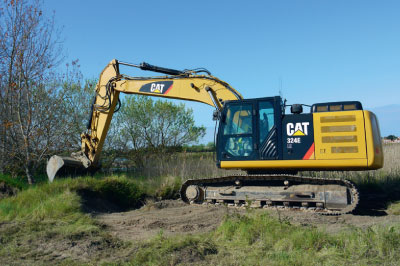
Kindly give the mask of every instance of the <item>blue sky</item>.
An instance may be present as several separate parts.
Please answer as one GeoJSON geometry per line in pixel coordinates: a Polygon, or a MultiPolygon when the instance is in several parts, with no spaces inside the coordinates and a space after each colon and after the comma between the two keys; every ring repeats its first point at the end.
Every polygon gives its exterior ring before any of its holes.
{"type": "MultiPolygon", "coordinates": [[[[306,1],[201,1],[134,1],[74,0],[64,1],[44,0],[45,11],[55,11],[57,26],[63,26],[64,44],[69,60],[79,59],[83,75],[88,78],[96,77],[107,63],[113,58],[134,63],[145,61],[156,65],[179,69],[205,67],[218,77],[228,82],[246,98],[278,95],[281,81],[282,94],[291,103],[311,104],[317,102],[348,100],[360,100],[367,109],[400,103],[400,1],[330,1],[326,0],[306,1]]],[[[212,128],[212,108],[194,103],[187,103],[194,110],[196,122],[212,128]]],[[[133,71],[132,75],[142,75],[133,71]]]]}

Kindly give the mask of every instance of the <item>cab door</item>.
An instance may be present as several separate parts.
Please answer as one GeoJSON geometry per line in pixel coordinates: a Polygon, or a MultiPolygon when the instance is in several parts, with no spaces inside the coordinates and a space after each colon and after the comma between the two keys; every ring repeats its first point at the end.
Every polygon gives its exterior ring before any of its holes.
{"type": "Polygon", "coordinates": [[[282,159],[282,147],[281,143],[282,139],[282,106],[281,99],[278,95],[277,97],[270,97],[237,101],[226,102],[221,115],[217,141],[217,161],[232,160],[240,161],[249,160],[271,160],[282,159]]]}
{"type": "Polygon", "coordinates": [[[274,97],[272,98],[259,99],[257,102],[257,118],[258,132],[257,136],[258,140],[258,154],[259,160],[272,160],[279,159],[279,144],[281,128],[281,121],[280,98],[274,97]]]}

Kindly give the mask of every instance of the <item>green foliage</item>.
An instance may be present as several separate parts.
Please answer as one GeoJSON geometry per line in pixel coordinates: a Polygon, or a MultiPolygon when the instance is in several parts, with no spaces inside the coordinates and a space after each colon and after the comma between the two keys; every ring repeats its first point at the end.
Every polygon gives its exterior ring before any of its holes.
{"type": "Polygon", "coordinates": [[[28,187],[28,185],[26,181],[26,179],[24,179],[16,177],[14,178],[8,175],[0,174],[0,182],[2,182],[2,181],[6,184],[10,186],[14,187],[20,190],[24,189],[28,187]]]}
{"type": "Polygon", "coordinates": [[[384,138],[392,141],[393,141],[397,139],[398,137],[394,135],[389,135],[384,138]]]}
{"type": "Polygon", "coordinates": [[[131,143],[134,149],[149,147],[155,148],[159,147],[178,146],[196,141],[205,134],[205,128],[195,126],[192,109],[186,109],[184,104],[178,104],[168,101],[154,100],[150,97],[142,96],[134,96],[128,98],[124,101],[120,116],[122,120],[121,127],[121,132],[131,143]]]}
{"type": "Polygon", "coordinates": [[[44,184],[31,187],[18,193],[17,196],[4,199],[0,201],[0,221],[23,220],[29,220],[30,222],[41,221],[48,219],[53,220],[62,219],[64,220],[70,216],[71,220],[82,219],[85,215],[81,213],[81,199],[77,192],[80,191],[91,191],[98,196],[106,200],[119,204],[123,207],[128,207],[133,208],[141,205],[144,198],[144,193],[137,184],[125,178],[118,178],[114,177],[102,179],[97,179],[88,177],[86,178],[64,179],[58,180],[51,184],[44,184]]]}
{"type": "Polygon", "coordinates": [[[183,150],[187,152],[211,152],[215,151],[215,147],[214,142],[209,142],[209,143],[205,145],[206,144],[190,145],[185,145],[183,146],[183,150]]]}
{"type": "Polygon", "coordinates": [[[122,207],[127,208],[133,208],[140,207],[144,199],[145,194],[139,186],[133,182],[125,178],[106,178],[108,179],[100,180],[94,184],[96,185],[89,188],[100,195],[100,197],[108,200],[122,207]]]}

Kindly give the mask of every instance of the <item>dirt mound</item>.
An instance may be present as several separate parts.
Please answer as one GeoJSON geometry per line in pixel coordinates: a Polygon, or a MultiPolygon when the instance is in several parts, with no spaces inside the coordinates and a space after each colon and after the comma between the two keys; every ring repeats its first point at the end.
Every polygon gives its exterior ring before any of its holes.
{"type": "Polygon", "coordinates": [[[4,181],[0,182],[0,199],[11,196],[16,195],[18,191],[18,189],[10,186],[5,183],[6,182],[2,182],[4,181]]]}
{"type": "Polygon", "coordinates": [[[95,215],[100,222],[105,224],[112,235],[125,240],[138,240],[147,239],[156,235],[161,232],[165,235],[184,234],[192,233],[207,232],[212,230],[219,226],[225,215],[230,213],[237,212],[238,210],[220,206],[221,207],[189,205],[179,200],[167,200],[159,202],[150,203],[137,210],[125,212],[95,215]]]}

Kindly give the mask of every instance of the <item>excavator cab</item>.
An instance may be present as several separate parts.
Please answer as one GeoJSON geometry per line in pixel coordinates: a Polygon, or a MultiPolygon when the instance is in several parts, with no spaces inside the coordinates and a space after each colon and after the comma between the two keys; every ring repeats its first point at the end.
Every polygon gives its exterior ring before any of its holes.
{"type": "Polygon", "coordinates": [[[236,101],[230,101],[225,103],[221,115],[217,140],[217,160],[220,164],[221,161],[271,160],[275,160],[279,159],[279,146],[281,142],[280,137],[281,121],[283,106],[282,99],[278,96],[236,101]]]}

